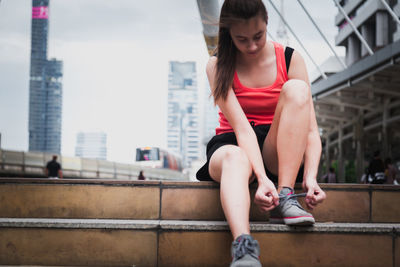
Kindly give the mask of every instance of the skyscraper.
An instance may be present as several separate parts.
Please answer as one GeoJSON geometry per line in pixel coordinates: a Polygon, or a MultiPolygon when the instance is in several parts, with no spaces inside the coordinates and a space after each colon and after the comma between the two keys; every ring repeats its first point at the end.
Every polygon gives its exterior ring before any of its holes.
{"type": "Polygon", "coordinates": [[[47,48],[49,7],[49,0],[32,0],[31,52],[30,85],[29,104],[29,151],[39,151],[53,153],[60,153],[61,147],[61,123],[62,101],[62,62],[55,59],[47,60],[47,48]]]}
{"type": "Polygon", "coordinates": [[[79,157],[96,159],[107,160],[107,137],[106,133],[102,132],[79,132],[77,135],[75,151],[75,156],[79,157]]]}
{"type": "Polygon", "coordinates": [[[196,66],[195,62],[181,62],[171,61],[169,65],[168,105],[167,145],[167,149],[180,155],[181,155],[185,167],[188,167],[192,161],[199,158],[200,150],[199,122],[197,82],[196,71],[196,66]]]}

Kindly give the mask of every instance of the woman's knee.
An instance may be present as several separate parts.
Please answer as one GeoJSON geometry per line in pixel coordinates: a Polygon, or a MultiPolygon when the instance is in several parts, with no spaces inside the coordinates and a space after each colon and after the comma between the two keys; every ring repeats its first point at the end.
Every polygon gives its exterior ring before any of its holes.
{"type": "Polygon", "coordinates": [[[222,177],[224,172],[231,172],[232,170],[236,173],[241,177],[246,177],[251,175],[252,171],[250,162],[246,154],[240,147],[233,145],[227,145],[221,147],[215,151],[210,160],[209,171],[211,177],[215,180],[219,182],[222,177]]]}
{"type": "Polygon", "coordinates": [[[230,148],[225,151],[225,155],[224,156],[225,162],[247,164],[249,161],[247,156],[243,149],[237,146],[231,146],[230,148]]]}
{"type": "Polygon", "coordinates": [[[295,79],[291,79],[284,84],[282,88],[281,95],[283,95],[285,102],[289,102],[301,107],[308,105],[311,100],[311,94],[309,85],[304,81],[303,80],[295,79]]]}
{"type": "Polygon", "coordinates": [[[227,149],[226,150],[224,154],[223,167],[234,168],[242,168],[250,174],[251,174],[251,170],[252,170],[250,162],[247,156],[247,155],[243,149],[237,146],[232,146],[227,149]]]}

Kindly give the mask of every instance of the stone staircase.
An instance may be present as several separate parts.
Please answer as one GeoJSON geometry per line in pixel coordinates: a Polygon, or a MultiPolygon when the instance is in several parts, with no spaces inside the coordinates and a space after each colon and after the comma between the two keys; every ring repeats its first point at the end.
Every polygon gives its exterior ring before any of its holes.
{"type": "MultiPolygon", "coordinates": [[[[218,184],[209,183],[103,180],[63,180],[1,178],[0,183],[0,265],[71,266],[230,266],[230,246],[232,239],[220,205],[218,184]]],[[[254,236],[260,243],[262,266],[400,266],[400,186],[374,185],[336,185],[321,184],[327,195],[327,200],[313,212],[318,223],[313,227],[291,227],[267,223],[268,215],[260,213],[256,207],[251,207],[251,229],[254,236]]]]}

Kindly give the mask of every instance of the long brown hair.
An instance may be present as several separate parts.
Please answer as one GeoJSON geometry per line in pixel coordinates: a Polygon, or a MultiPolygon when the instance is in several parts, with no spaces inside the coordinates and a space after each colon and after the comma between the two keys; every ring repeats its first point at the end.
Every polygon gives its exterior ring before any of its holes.
{"type": "Polygon", "coordinates": [[[232,84],[234,75],[236,60],[237,49],[233,42],[230,33],[230,27],[235,23],[244,21],[259,15],[264,19],[267,24],[268,20],[268,15],[265,6],[261,0],[225,0],[222,6],[220,15],[218,41],[216,52],[218,58],[217,62],[216,75],[215,89],[213,92],[214,101],[216,101],[220,98],[226,99],[228,91],[232,84]]]}

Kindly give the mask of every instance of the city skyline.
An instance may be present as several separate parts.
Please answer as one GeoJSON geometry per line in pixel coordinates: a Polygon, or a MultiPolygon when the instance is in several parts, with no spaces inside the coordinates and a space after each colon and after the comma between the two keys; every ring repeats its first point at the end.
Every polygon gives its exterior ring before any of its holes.
{"type": "MultiPolygon", "coordinates": [[[[205,67],[208,57],[196,1],[158,1],[140,4],[121,0],[118,5],[113,5],[106,1],[55,1],[50,3],[49,58],[53,57],[62,58],[64,65],[63,90],[62,146],[61,153],[71,157],[74,153],[75,137],[78,131],[105,131],[109,138],[109,159],[113,161],[131,162],[137,146],[155,146],[166,147],[165,131],[167,123],[165,119],[168,82],[168,61],[195,61],[197,66],[199,90],[208,90],[206,84],[205,67]]],[[[0,9],[0,30],[1,56],[0,70],[3,75],[0,80],[0,129],[2,136],[2,147],[6,149],[28,150],[28,110],[29,46],[28,42],[30,33],[31,4],[21,0],[1,2],[0,9]]],[[[336,30],[332,21],[337,11],[330,0],[323,4],[310,5],[311,1],[304,1],[314,15],[323,8],[331,10],[331,18],[322,18],[320,25],[326,30],[331,43],[336,30]]],[[[317,62],[321,63],[328,55],[321,46],[322,40],[303,31],[302,35],[307,47],[315,52],[317,62]]],[[[271,34],[275,36],[278,19],[272,8],[269,7],[270,16],[269,27],[271,34]]],[[[293,26],[293,6],[287,6],[287,19],[293,26]]],[[[303,15],[296,23],[301,27],[306,19],[303,15]]],[[[311,73],[313,68],[303,53],[311,73]]],[[[292,46],[297,47],[295,41],[292,46]]]]}

